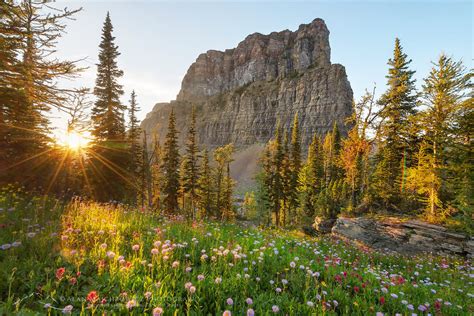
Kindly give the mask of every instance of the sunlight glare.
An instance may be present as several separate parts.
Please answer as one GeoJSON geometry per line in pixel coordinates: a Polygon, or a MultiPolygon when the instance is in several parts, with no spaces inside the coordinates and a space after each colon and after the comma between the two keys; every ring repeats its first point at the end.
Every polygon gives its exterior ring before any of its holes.
{"type": "Polygon", "coordinates": [[[76,132],[78,131],[73,131],[63,135],[59,135],[58,140],[60,144],[69,149],[74,150],[78,150],[82,148],[87,147],[91,139],[90,140],[90,136],[86,133],[76,132]]]}

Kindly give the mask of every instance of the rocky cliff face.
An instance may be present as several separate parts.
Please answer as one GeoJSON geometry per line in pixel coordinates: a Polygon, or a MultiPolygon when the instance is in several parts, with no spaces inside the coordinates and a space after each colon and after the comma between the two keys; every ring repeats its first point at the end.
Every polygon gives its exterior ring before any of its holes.
{"type": "Polygon", "coordinates": [[[188,70],[182,82],[182,86],[175,102],[157,104],[142,123],[142,127],[151,135],[156,132],[163,138],[166,133],[168,115],[172,107],[177,115],[177,126],[181,130],[180,139],[185,139],[192,106],[196,107],[199,142],[211,148],[233,142],[237,148],[246,148],[267,142],[273,134],[279,119],[284,127],[289,128],[294,114],[298,113],[301,125],[303,143],[308,145],[314,132],[323,135],[329,131],[335,122],[343,133],[348,130],[344,123],[346,118],[352,111],[352,92],[344,67],[338,64],[331,64],[330,59],[329,32],[323,20],[316,19],[309,24],[302,25],[294,32],[287,30],[264,35],[257,33],[250,35],[235,48],[222,52],[213,50],[199,56],[188,70]]]}
{"type": "Polygon", "coordinates": [[[329,32],[323,20],[317,19],[310,24],[301,25],[295,33],[288,30],[280,32],[274,32],[268,35],[264,35],[257,33],[250,35],[235,48],[223,52],[212,50],[200,55],[189,69],[182,82],[182,88],[176,100],[193,100],[207,97],[226,92],[253,82],[262,80],[269,81],[290,76],[295,72],[301,72],[310,67],[323,68],[330,67],[330,57],[329,32]]]}

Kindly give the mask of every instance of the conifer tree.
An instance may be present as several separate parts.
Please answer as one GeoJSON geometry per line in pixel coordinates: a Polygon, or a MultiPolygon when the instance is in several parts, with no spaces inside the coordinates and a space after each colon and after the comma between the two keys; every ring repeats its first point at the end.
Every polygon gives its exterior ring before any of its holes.
{"type": "Polygon", "coordinates": [[[65,29],[64,21],[73,17],[80,10],[59,10],[52,12],[46,12],[48,4],[44,2],[37,2],[30,0],[26,0],[19,2],[7,0],[2,2],[0,8],[0,30],[2,35],[0,41],[0,107],[1,141],[0,158],[3,157],[0,167],[3,171],[0,181],[12,182],[17,181],[29,187],[33,187],[47,183],[54,183],[57,173],[52,172],[56,160],[52,151],[49,125],[47,115],[53,107],[65,110],[65,103],[69,90],[59,87],[58,82],[60,78],[71,78],[80,70],[74,61],[66,61],[55,58],[57,40],[61,37],[65,29]],[[8,167],[7,173],[2,167],[8,167]]]}
{"type": "Polygon", "coordinates": [[[272,157],[271,178],[271,187],[269,190],[270,203],[272,207],[275,218],[275,222],[276,226],[280,226],[281,223],[280,220],[281,202],[284,195],[284,180],[282,172],[284,163],[285,155],[285,151],[283,141],[283,131],[280,125],[280,122],[278,122],[273,142],[271,144],[273,153],[272,157]]]}
{"type": "Polygon", "coordinates": [[[306,161],[299,175],[298,187],[300,208],[302,209],[302,215],[311,221],[316,212],[316,204],[319,192],[323,182],[323,159],[319,137],[315,134],[309,147],[306,161]]]}
{"type": "Polygon", "coordinates": [[[295,223],[297,219],[296,212],[298,205],[298,179],[301,169],[301,138],[299,126],[298,116],[297,112],[294,116],[293,124],[291,133],[290,156],[290,164],[289,168],[290,173],[288,199],[288,206],[289,214],[292,223],[295,223]]]}
{"type": "Polygon", "coordinates": [[[235,183],[231,177],[230,172],[230,165],[231,159],[227,160],[226,173],[224,183],[223,196],[222,219],[225,221],[230,221],[234,219],[235,215],[233,203],[233,188],[235,183]]]}
{"type": "Polygon", "coordinates": [[[283,150],[283,159],[281,169],[280,171],[282,180],[283,192],[280,203],[280,207],[282,216],[280,225],[286,226],[288,221],[290,209],[290,200],[292,197],[295,188],[292,187],[292,181],[293,173],[291,167],[291,162],[289,142],[289,134],[285,129],[284,133],[283,150]]]}
{"type": "Polygon", "coordinates": [[[189,195],[190,201],[192,218],[195,219],[195,213],[197,194],[198,183],[199,175],[198,148],[196,136],[196,118],[195,109],[193,105],[191,119],[191,124],[188,131],[188,137],[186,143],[186,153],[184,157],[183,164],[183,174],[182,178],[183,194],[183,200],[186,195],[189,195]]]}
{"type": "Polygon", "coordinates": [[[207,149],[205,149],[202,155],[202,161],[200,170],[199,175],[197,189],[197,193],[200,212],[201,217],[206,217],[212,215],[213,211],[212,207],[213,205],[213,192],[212,170],[210,166],[209,159],[209,154],[207,149]]]}
{"type": "Polygon", "coordinates": [[[168,129],[163,150],[163,164],[164,180],[162,192],[164,195],[164,202],[167,211],[174,213],[176,213],[178,209],[178,198],[180,186],[179,168],[180,162],[180,158],[177,138],[176,121],[174,111],[172,108],[169,119],[168,129]]]}
{"type": "Polygon", "coordinates": [[[124,112],[126,108],[120,101],[120,97],[123,93],[122,87],[117,81],[124,73],[117,67],[117,58],[120,54],[117,46],[114,42],[115,38],[112,34],[113,28],[109,13],[107,13],[102,32],[99,54],[99,62],[97,66],[97,76],[94,91],[96,98],[91,115],[93,129],[91,134],[95,137],[92,150],[90,151],[92,168],[94,172],[91,178],[95,181],[95,196],[101,200],[120,200],[128,196],[130,191],[135,191],[136,183],[130,180],[130,163],[131,159],[125,132],[124,112]]]}
{"type": "Polygon", "coordinates": [[[377,156],[377,165],[374,176],[374,190],[381,199],[385,207],[392,207],[400,202],[401,196],[404,185],[406,167],[410,165],[412,158],[413,152],[417,152],[415,138],[413,132],[413,127],[411,119],[416,112],[417,104],[417,94],[415,90],[415,81],[413,78],[414,71],[408,69],[411,62],[404,52],[399,39],[396,38],[393,59],[389,59],[388,64],[390,66],[387,78],[387,83],[388,89],[382,96],[379,102],[382,105],[381,116],[383,123],[380,128],[380,137],[379,152],[377,156]]]}
{"type": "Polygon", "coordinates": [[[151,176],[151,190],[150,199],[152,206],[156,209],[160,209],[161,205],[161,190],[163,177],[162,168],[162,150],[158,135],[154,132],[153,139],[153,144],[152,148],[153,148],[151,155],[149,167],[151,176]]]}
{"type": "Polygon", "coordinates": [[[231,185],[228,181],[231,181],[230,176],[230,163],[232,160],[232,155],[234,151],[234,147],[233,144],[229,144],[218,148],[214,151],[214,159],[216,163],[215,174],[216,205],[216,213],[215,215],[219,218],[224,219],[228,215],[224,213],[230,211],[229,207],[229,203],[232,204],[229,200],[229,192],[227,191],[231,185]]]}
{"type": "MultiPolygon", "coordinates": [[[[130,100],[129,115],[128,138],[129,145],[130,151],[130,160],[131,162],[129,167],[130,173],[133,177],[132,181],[137,183],[140,178],[141,169],[145,166],[141,159],[149,159],[143,155],[146,153],[140,146],[140,138],[141,130],[139,126],[139,121],[137,117],[137,113],[140,109],[136,100],[136,94],[134,89],[131,94],[130,100]]],[[[145,161],[145,165],[149,166],[145,161]]]]}
{"type": "Polygon", "coordinates": [[[123,140],[125,132],[125,124],[123,116],[125,108],[120,102],[120,98],[123,94],[122,86],[118,83],[118,79],[123,76],[123,71],[118,68],[117,61],[117,57],[121,55],[118,50],[118,46],[115,43],[115,37],[112,35],[113,29],[109,13],[107,13],[102,32],[99,55],[99,62],[97,65],[97,74],[96,85],[94,89],[94,93],[97,99],[92,110],[92,118],[94,127],[93,134],[97,139],[109,141],[112,140],[123,140]]]}
{"type": "Polygon", "coordinates": [[[468,79],[465,74],[465,69],[460,62],[456,62],[442,54],[434,65],[428,76],[424,81],[423,90],[423,100],[426,108],[420,115],[424,132],[423,140],[424,144],[423,149],[420,153],[420,158],[424,159],[417,164],[418,177],[412,178],[418,188],[425,193],[427,210],[429,215],[433,219],[440,216],[439,209],[443,208],[448,198],[448,192],[449,170],[452,159],[449,159],[450,149],[459,139],[453,129],[456,124],[456,115],[465,98],[468,79]],[[425,189],[419,188],[424,183],[425,189]]]}
{"type": "Polygon", "coordinates": [[[270,225],[272,218],[273,209],[272,204],[273,181],[272,166],[273,166],[271,148],[272,141],[267,143],[264,149],[262,157],[260,158],[261,172],[257,174],[256,178],[257,186],[256,196],[257,206],[257,213],[261,218],[261,222],[270,225]]]}

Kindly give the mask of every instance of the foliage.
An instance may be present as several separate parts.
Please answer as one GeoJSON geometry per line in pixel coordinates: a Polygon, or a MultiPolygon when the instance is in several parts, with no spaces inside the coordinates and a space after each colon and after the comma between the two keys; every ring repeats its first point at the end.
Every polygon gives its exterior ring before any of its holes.
{"type": "Polygon", "coordinates": [[[99,204],[74,200],[67,205],[51,199],[30,197],[10,189],[0,195],[0,221],[8,224],[0,230],[0,310],[2,314],[59,314],[63,313],[85,314],[222,315],[226,309],[236,315],[251,313],[250,308],[258,315],[282,314],[295,315],[364,315],[377,313],[406,315],[418,312],[447,315],[472,315],[471,262],[460,259],[426,255],[405,257],[397,254],[370,251],[339,241],[302,237],[285,230],[245,228],[235,225],[211,222],[195,222],[192,226],[177,218],[167,218],[152,212],[144,212],[118,204],[99,204]]]}

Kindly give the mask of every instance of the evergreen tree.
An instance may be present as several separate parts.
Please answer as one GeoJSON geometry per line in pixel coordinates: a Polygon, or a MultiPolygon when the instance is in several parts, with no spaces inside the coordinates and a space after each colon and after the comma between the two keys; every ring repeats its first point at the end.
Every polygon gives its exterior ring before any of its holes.
{"type": "MultiPolygon", "coordinates": [[[[149,159],[143,155],[148,153],[145,147],[145,152],[140,144],[140,138],[141,130],[139,126],[139,121],[137,117],[137,113],[140,109],[136,100],[136,94],[134,89],[131,94],[129,112],[128,140],[129,144],[130,152],[130,159],[131,163],[129,167],[130,173],[133,177],[132,182],[138,183],[140,178],[141,170],[144,165],[141,159],[149,159]]],[[[135,196],[137,193],[135,191],[135,196]]]]}
{"type": "Polygon", "coordinates": [[[288,224],[288,221],[290,209],[290,200],[295,189],[292,186],[292,181],[293,173],[291,169],[291,161],[289,143],[289,134],[285,129],[284,133],[283,150],[283,157],[281,169],[279,172],[281,175],[282,182],[282,186],[283,190],[280,202],[280,209],[282,216],[281,220],[280,225],[285,226],[288,224]]]}
{"type": "Polygon", "coordinates": [[[465,74],[465,69],[460,62],[456,62],[442,53],[424,82],[423,89],[423,98],[426,108],[420,115],[424,132],[423,139],[425,143],[423,150],[420,154],[424,162],[418,164],[419,177],[413,179],[419,185],[423,183],[428,186],[425,190],[427,197],[427,209],[429,216],[433,219],[440,216],[439,209],[443,208],[449,197],[448,187],[449,171],[452,160],[449,156],[450,150],[459,139],[453,129],[456,125],[456,115],[465,98],[468,78],[465,74]]]}
{"type": "Polygon", "coordinates": [[[178,198],[180,186],[179,168],[180,162],[180,158],[177,138],[176,121],[174,111],[172,108],[169,118],[168,132],[167,133],[164,145],[163,159],[163,164],[164,180],[162,192],[164,195],[164,201],[166,209],[168,212],[176,213],[178,209],[178,198]]]}
{"type": "Polygon", "coordinates": [[[279,226],[281,224],[280,220],[281,204],[282,198],[283,200],[285,186],[284,185],[284,180],[282,171],[284,165],[285,153],[282,136],[283,132],[279,122],[278,122],[275,134],[275,138],[271,144],[273,153],[272,158],[272,164],[270,178],[271,176],[271,186],[269,190],[270,203],[272,207],[275,219],[276,226],[279,226]]]}
{"type": "Polygon", "coordinates": [[[99,55],[99,64],[97,64],[97,74],[96,85],[94,89],[94,93],[97,99],[92,110],[92,118],[94,127],[93,134],[98,140],[123,140],[125,132],[125,123],[123,117],[125,107],[120,103],[120,98],[123,94],[122,86],[118,83],[118,79],[123,76],[123,71],[118,68],[117,63],[117,58],[120,54],[118,50],[118,46],[115,43],[115,37],[112,35],[113,29],[109,13],[107,13],[102,32],[99,55]]]}
{"type": "Polygon", "coordinates": [[[120,103],[120,97],[123,93],[122,87],[117,81],[124,73],[117,67],[118,48],[114,42],[115,38],[112,34],[113,28],[109,13],[107,13],[102,32],[97,69],[96,85],[93,92],[96,97],[91,116],[93,128],[92,133],[95,138],[91,152],[91,170],[94,174],[90,175],[94,181],[96,197],[100,200],[107,200],[112,199],[121,200],[129,195],[130,190],[135,191],[137,184],[130,180],[130,163],[131,159],[125,132],[124,111],[126,107],[120,103]]]}
{"type": "Polygon", "coordinates": [[[299,175],[298,187],[300,208],[302,209],[302,215],[312,222],[316,212],[316,202],[323,183],[323,162],[322,151],[319,137],[315,134],[309,147],[306,161],[299,175]]]}
{"type": "Polygon", "coordinates": [[[215,214],[218,218],[224,219],[228,219],[228,213],[231,212],[230,208],[232,203],[230,200],[232,191],[231,187],[230,170],[230,163],[232,160],[232,155],[234,151],[234,147],[233,144],[229,144],[218,148],[214,151],[214,159],[216,163],[215,174],[216,205],[215,214]]]}
{"type": "Polygon", "coordinates": [[[455,124],[452,131],[455,136],[456,142],[454,142],[450,158],[451,161],[449,185],[450,189],[454,194],[453,206],[458,210],[461,217],[460,222],[465,222],[467,227],[469,227],[471,232],[474,231],[474,195],[471,193],[474,192],[474,164],[473,160],[474,154],[473,138],[474,132],[474,89],[472,81],[473,71],[471,70],[466,76],[466,88],[470,91],[466,98],[461,102],[454,119],[455,124]]]}
{"type": "Polygon", "coordinates": [[[226,173],[224,180],[223,196],[222,219],[226,221],[230,221],[234,219],[235,215],[233,201],[233,188],[235,183],[231,177],[230,172],[230,165],[231,159],[227,160],[226,173]]]}
{"type": "Polygon", "coordinates": [[[160,209],[161,205],[161,190],[163,177],[162,168],[162,150],[158,135],[155,133],[153,136],[153,141],[152,152],[150,160],[149,166],[151,177],[150,202],[152,206],[156,209],[160,209]]]}
{"type": "Polygon", "coordinates": [[[183,192],[183,200],[186,195],[188,195],[190,199],[191,209],[191,213],[193,220],[195,217],[195,212],[197,195],[198,181],[199,177],[198,154],[199,149],[198,148],[196,136],[196,118],[195,109],[193,106],[192,110],[191,123],[190,127],[188,131],[188,136],[186,144],[186,154],[183,161],[183,174],[182,178],[183,192]]]}
{"type": "Polygon", "coordinates": [[[291,133],[290,156],[290,164],[289,169],[290,173],[288,199],[288,204],[289,215],[293,224],[298,220],[296,213],[298,206],[299,199],[298,198],[298,178],[301,171],[301,138],[299,126],[298,115],[296,112],[294,119],[291,133]]]}
{"type": "Polygon", "coordinates": [[[202,162],[199,174],[197,189],[198,202],[200,211],[200,218],[210,216],[213,212],[212,205],[213,207],[213,191],[212,170],[210,166],[208,150],[205,148],[202,158],[202,162]]]}
{"type": "Polygon", "coordinates": [[[30,188],[47,184],[49,188],[54,184],[58,173],[54,172],[57,155],[50,146],[49,123],[47,116],[52,107],[64,109],[68,91],[58,86],[58,78],[72,78],[80,69],[76,67],[75,62],[55,59],[57,39],[61,37],[65,29],[64,20],[72,18],[79,10],[70,10],[66,9],[47,13],[48,3],[28,0],[18,2],[6,0],[2,2],[0,8],[0,115],[1,132],[0,151],[1,182],[19,182],[30,188]]]}
{"type": "Polygon", "coordinates": [[[413,78],[414,71],[408,69],[411,62],[404,53],[399,39],[396,38],[393,59],[389,59],[388,65],[390,65],[387,84],[388,89],[382,96],[379,102],[383,107],[381,111],[381,117],[383,120],[380,130],[380,137],[379,152],[377,158],[377,166],[374,177],[374,190],[386,207],[392,207],[400,202],[402,193],[404,189],[405,173],[406,167],[411,164],[413,153],[416,152],[416,139],[413,133],[413,126],[411,118],[416,113],[417,101],[417,94],[415,90],[415,81],[413,78]]]}

